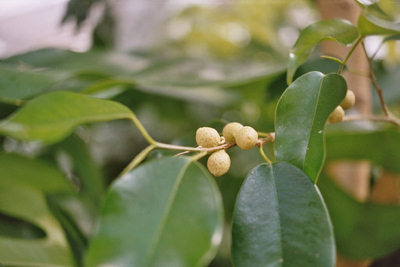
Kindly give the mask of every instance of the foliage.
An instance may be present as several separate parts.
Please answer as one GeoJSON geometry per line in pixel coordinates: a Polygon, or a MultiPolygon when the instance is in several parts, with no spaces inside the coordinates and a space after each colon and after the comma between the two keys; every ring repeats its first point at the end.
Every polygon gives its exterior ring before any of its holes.
{"type": "MultiPolygon", "coordinates": [[[[346,117],[356,121],[327,126],[329,117],[342,102],[348,89],[342,73],[356,46],[363,45],[366,36],[378,34],[385,36],[383,42],[396,42],[400,31],[397,24],[383,15],[379,6],[363,4],[364,10],[356,27],[343,20],[318,21],[304,29],[289,53],[287,73],[281,56],[262,65],[250,60],[202,59],[165,53],[161,49],[123,54],[117,52],[97,49],[84,53],[50,49],[31,52],[0,61],[0,169],[0,265],[13,266],[204,266],[232,261],[237,266],[288,266],[331,267],[335,265],[336,251],[352,259],[379,258],[399,248],[399,230],[392,226],[400,219],[399,206],[356,202],[327,178],[323,163],[339,159],[369,160],[375,165],[395,173],[400,173],[399,120],[386,105],[382,106],[384,115],[375,115],[367,118],[346,117]],[[330,39],[351,47],[345,59],[331,58],[306,61],[320,41],[330,39]],[[225,149],[223,167],[231,170],[220,178],[213,178],[203,166],[205,156],[225,149]],[[216,128],[216,145],[204,147],[195,145],[195,129],[205,125],[216,128]],[[228,140],[219,136],[228,121],[240,121],[237,132],[228,140]],[[246,129],[258,136],[252,139],[242,129],[246,129]]],[[[370,77],[379,93],[381,83],[392,88],[398,81],[384,68],[374,74],[371,63],[370,77]]],[[[390,103],[395,109],[399,102],[398,93],[394,92],[390,103]]],[[[265,36],[253,27],[253,36],[265,36]]],[[[76,14],[78,24],[86,14],[76,14]]],[[[221,162],[214,162],[214,167],[219,168],[221,162]]],[[[380,103],[386,103],[379,94],[380,103]]]]}

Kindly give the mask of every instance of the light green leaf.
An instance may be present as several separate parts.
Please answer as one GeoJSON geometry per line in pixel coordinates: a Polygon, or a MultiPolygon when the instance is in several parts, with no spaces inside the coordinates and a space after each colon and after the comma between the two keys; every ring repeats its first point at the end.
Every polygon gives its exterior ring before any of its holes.
{"type": "Polygon", "coordinates": [[[323,165],[325,156],[324,133],[324,127],[327,120],[332,111],[339,105],[344,98],[347,90],[346,83],[342,76],[335,74],[331,74],[325,75],[319,72],[309,72],[299,78],[287,88],[279,100],[276,111],[275,129],[276,135],[275,146],[275,156],[278,161],[285,161],[289,162],[303,170],[315,183],[323,165]]]}
{"type": "Polygon", "coordinates": [[[99,266],[103,264],[125,266],[206,266],[215,254],[222,237],[223,214],[221,197],[215,183],[199,163],[192,163],[189,159],[174,157],[151,162],[141,166],[122,177],[112,185],[106,197],[103,208],[98,231],[91,240],[86,259],[86,266],[99,266]]]}
{"type": "Polygon", "coordinates": [[[312,52],[315,46],[324,40],[333,40],[344,45],[348,45],[354,42],[359,35],[357,28],[347,21],[340,19],[333,19],[315,22],[301,31],[300,35],[290,52],[287,74],[287,83],[290,84],[297,69],[301,64],[305,62],[312,52]]]}
{"type": "Polygon", "coordinates": [[[282,266],[333,267],[335,263],[335,245],[332,227],[328,213],[322,198],[317,188],[303,172],[289,163],[279,162],[271,165],[267,164],[262,164],[252,170],[242,186],[238,195],[234,213],[232,231],[232,255],[235,267],[262,266],[282,266]]]}
{"type": "Polygon", "coordinates": [[[360,124],[347,122],[340,125],[334,125],[328,127],[326,144],[327,144],[327,160],[342,159],[351,159],[355,160],[366,159],[371,161],[379,165],[392,172],[400,173],[400,131],[395,128],[384,127],[380,124],[376,123],[370,123],[360,124]]]}
{"type": "Polygon", "coordinates": [[[381,18],[367,14],[364,14],[359,17],[358,22],[358,27],[361,34],[361,35],[365,36],[372,35],[382,35],[399,34],[400,32],[400,23],[396,23],[392,21],[385,20],[381,18]]]}
{"type": "Polygon", "coordinates": [[[0,178],[0,212],[26,221],[35,224],[47,233],[45,238],[33,239],[12,238],[4,236],[0,236],[0,263],[9,266],[37,266],[60,267],[75,266],[73,259],[63,232],[60,226],[48,209],[44,195],[35,188],[18,185],[11,185],[0,178]]]}
{"type": "Polygon", "coordinates": [[[72,192],[72,185],[62,173],[58,169],[39,159],[32,159],[14,154],[0,153],[0,181],[5,182],[6,180],[8,184],[25,186],[29,186],[45,192],[72,192]]]}
{"type": "Polygon", "coordinates": [[[358,260],[365,259],[374,259],[382,257],[391,253],[399,248],[400,230],[398,226],[400,219],[400,207],[397,205],[387,205],[368,203],[360,203],[345,193],[329,178],[325,176],[320,179],[318,184],[326,202],[332,221],[335,231],[335,235],[338,252],[342,255],[347,258],[358,260]]]}
{"type": "Polygon", "coordinates": [[[59,141],[69,135],[78,125],[97,122],[121,119],[128,119],[133,116],[132,112],[126,107],[113,101],[97,99],[80,94],[60,91],[61,92],[53,92],[39,96],[18,110],[6,119],[0,122],[0,133],[22,140],[39,140],[46,143],[51,143],[59,141]]]}

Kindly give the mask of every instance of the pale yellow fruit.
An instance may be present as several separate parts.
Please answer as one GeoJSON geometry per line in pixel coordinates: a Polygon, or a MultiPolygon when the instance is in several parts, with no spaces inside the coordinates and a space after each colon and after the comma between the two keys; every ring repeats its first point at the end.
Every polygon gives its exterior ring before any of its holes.
{"type": "Polygon", "coordinates": [[[343,120],[345,114],[343,108],[340,106],[339,106],[335,108],[335,109],[330,115],[328,119],[328,122],[331,123],[335,123],[339,122],[343,120]]]}
{"type": "Polygon", "coordinates": [[[238,147],[244,150],[248,150],[252,148],[256,145],[258,139],[258,135],[257,133],[252,127],[248,126],[243,126],[235,135],[235,140],[238,147]]]}
{"type": "Polygon", "coordinates": [[[224,126],[222,133],[225,139],[226,143],[235,143],[235,139],[234,135],[242,128],[243,128],[243,125],[237,122],[233,122],[226,124],[225,127],[224,126]]]}
{"type": "Polygon", "coordinates": [[[220,135],[219,134],[214,128],[206,127],[202,127],[197,129],[196,134],[196,141],[198,145],[204,148],[208,148],[218,146],[221,139],[220,135]]]}
{"type": "Polygon", "coordinates": [[[231,163],[230,157],[229,156],[225,150],[222,150],[215,152],[210,155],[207,162],[207,167],[211,174],[218,177],[223,175],[227,173],[230,167],[231,163]]]}
{"type": "Polygon", "coordinates": [[[353,91],[349,90],[348,89],[345,98],[340,105],[344,110],[348,109],[354,106],[355,102],[355,96],[353,91]]]}

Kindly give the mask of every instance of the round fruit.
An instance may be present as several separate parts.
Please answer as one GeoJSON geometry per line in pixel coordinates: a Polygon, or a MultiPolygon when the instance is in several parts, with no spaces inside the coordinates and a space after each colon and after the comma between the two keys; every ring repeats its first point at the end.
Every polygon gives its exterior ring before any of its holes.
{"type": "Polygon", "coordinates": [[[355,102],[355,96],[353,91],[351,90],[347,90],[347,92],[345,98],[340,105],[344,110],[348,109],[354,106],[355,102]]]}
{"type": "Polygon", "coordinates": [[[248,150],[252,148],[256,145],[258,139],[258,135],[257,133],[252,127],[248,126],[244,126],[235,134],[235,138],[237,146],[242,149],[244,150],[248,150]]]}
{"type": "Polygon", "coordinates": [[[206,127],[202,127],[197,129],[196,134],[196,141],[198,145],[204,148],[208,148],[218,146],[221,139],[220,135],[219,134],[214,128],[206,127]]]}
{"type": "Polygon", "coordinates": [[[225,139],[226,143],[235,143],[235,135],[242,127],[243,129],[243,125],[237,122],[233,122],[226,124],[225,127],[224,126],[222,133],[225,139]]]}
{"type": "Polygon", "coordinates": [[[230,167],[231,161],[229,156],[225,150],[221,150],[216,152],[215,152],[210,155],[207,162],[207,167],[211,174],[218,177],[223,175],[227,173],[230,167]]]}
{"type": "Polygon", "coordinates": [[[335,108],[335,109],[330,115],[328,119],[328,122],[331,123],[335,123],[339,122],[343,120],[345,114],[343,108],[340,106],[339,106],[335,108]]]}

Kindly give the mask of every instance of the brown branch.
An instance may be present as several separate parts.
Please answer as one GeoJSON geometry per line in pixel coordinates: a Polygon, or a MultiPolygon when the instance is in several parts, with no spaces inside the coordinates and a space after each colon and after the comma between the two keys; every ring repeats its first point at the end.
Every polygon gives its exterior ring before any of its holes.
{"type": "Polygon", "coordinates": [[[376,77],[373,71],[372,66],[372,58],[369,57],[366,50],[364,42],[362,42],[362,47],[366,56],[367,56],[369,67],[369,76],[374,87],[377,93],[379,98],[380,104],[384,113],[387,117],[391,117],[392,116],[384,100],[383,94],[383,90],[380,87],[377,82],[376,77]]]}
{"type": "Polygon", "coordinates": [[[377,116],[371,115],[369,116],[347,116],[342,120],[344,121],[348,121],[367,120],[383,122],[386,122],[391,123],[399,127],[400,127],[400,120],[393,116],[377,116]]]}

